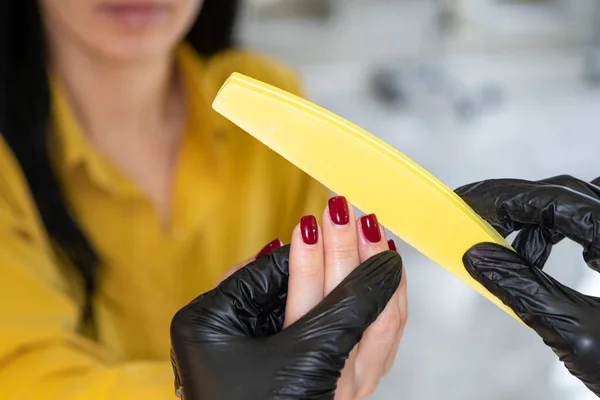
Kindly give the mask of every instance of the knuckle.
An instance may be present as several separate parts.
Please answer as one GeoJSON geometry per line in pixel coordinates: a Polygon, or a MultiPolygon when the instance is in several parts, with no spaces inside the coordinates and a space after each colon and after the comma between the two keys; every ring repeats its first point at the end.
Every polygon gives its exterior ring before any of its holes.
{"type": "MultiPolygon", "coordinates": [[[[302,263],[302,264],[299,269],[298,267],[297,273],[302,276],[305,277],[311,278],[316,277],[321,274],[323,270],[322,266],[317,263],[302,263]]],[[[290,271],[290,275],[293,274],[294,270],[290,271]]]]}
{"type": "Polygon", "coordinates": [[[358,252],[356,244],[352,245],[353,244],[339,244],[334,247],[332,251],[332,255],[333,259],[338,260],[358,259],[358,252]]]}
{"type": "Polygon", "coordinates": [[[563,175],[559,175],[543,180],[543,182],[555,184],[562,185],[568,184],[572,182],[577,183],[581,183],[582,181],[572,175],[568,174],[561,174],[563,175]]]}
{"type": "Polygon", "coordinates": [[[398,311],[390,307],[390,308],[385,310],[374,323],[372,326],[373,331],[378,335],[394,335],[401,330],[405,322],[398,311]]]}
{"type": "Polygon", "coordinates": [[[562,181],[575,180],[579,180],[570,174],[559,174],[561,175],[557,175],[552,178],[548,178],[551,180],[562,181]]]}
{"type": "Polygon", "coordinates": [[[573,354],[578,354],[580,358],[592,361],[598,360],[600,356],[600,338],[596,337],[592,334],[582,334],[572,341],[573,354]]]}

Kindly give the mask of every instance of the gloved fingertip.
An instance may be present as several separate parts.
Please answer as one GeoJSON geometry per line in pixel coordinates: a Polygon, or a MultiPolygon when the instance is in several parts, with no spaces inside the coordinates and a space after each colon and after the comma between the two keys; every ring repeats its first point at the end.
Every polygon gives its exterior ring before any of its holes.
{"type": "Polygon", "coordinates": [[[395,292],[399,285],[403,274],[403,261],[401,255],[395,250],[388,250],[373,257],[366,262],[365,266],[372,271],[370,273],[378,277],[379,286],[383,288],[385,287],[392,292],[395,292]]]}
{"type": "Polygon", "coordinates": [[[495,263],[500,262],[511,262],[520,259],[520,256],[512,250],[500,244],[488,242],[484,242],[472,246],[463,256],[463,262],[466,263],[485,263],[490,261],[495,263]]]}
{"type": "Polygon", "coordinates": [[[496,243],[489,243],[485,242],[472,246],[463,256],[463,263],[468,273],[474,278],[481,282],[484,277],[487,280],[495,281],[501,275],[497,272],[521,268],[528,265],[527,261],[522,258],[518,253],[506,247],[496,243]]]}
{"type": "Polygon", "coordinates": [[[385,307],[395,291],[399,287],[403,272],[403,262],[400,254],[392,250],[388,250],[372,257],[362,264],[341,283],[340,287],[352,288],[352,292],[357,294],[358,298],[362,297],[364,302],[368,303],[366,299],[371,298],[372,304],[377,304],[376,311],[377,316],[385,307]]]}

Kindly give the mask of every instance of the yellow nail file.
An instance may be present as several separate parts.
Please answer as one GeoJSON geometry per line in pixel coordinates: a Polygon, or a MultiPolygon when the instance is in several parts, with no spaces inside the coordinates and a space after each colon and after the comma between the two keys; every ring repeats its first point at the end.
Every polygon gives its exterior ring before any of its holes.
{"type": "Polygon", "coordinates": [[[213,108],[219,113],[336,193],[343,195],[363,212],[374,213],[385,227],[433,261],[444,268],[519,321],[514,313],[468,274],[462,262],[463,255],[472,246],[481,242],[495,242],[510,248],[510,244],[450,189],[421,167],[386,143],[355,125],[326,110],[290,93],[234,72],[223,85],[213,103],[213,108]]]}

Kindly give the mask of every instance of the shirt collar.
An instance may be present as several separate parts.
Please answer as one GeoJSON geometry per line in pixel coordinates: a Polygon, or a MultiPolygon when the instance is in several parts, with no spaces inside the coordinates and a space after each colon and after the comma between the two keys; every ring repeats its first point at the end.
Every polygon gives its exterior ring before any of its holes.
{"type": "MultiPolygon", "coordinates": [[[[129,193],[137,191],[129,179],[125,179],[92,145],[86,137],[69,102],[65,90],[55,76],[50,76],[50,85],[52,96],[52,152],[55,164],[62,173],[68,173],[82,167],[96,183],[102,185],[106,190],[129,193]]],[[[213,130],[210,126],[211,117],[210,99],[207,90],[208,83],[203,73],[203,61],[189,44],[183,43],[178,47],[176,55],[178,68],[180,72],[187,98],[187,118],[183,141],[202,142],[202,155],[206,160],[208,165],[213,168],[217,166],[217,148],[213,130]]]]}

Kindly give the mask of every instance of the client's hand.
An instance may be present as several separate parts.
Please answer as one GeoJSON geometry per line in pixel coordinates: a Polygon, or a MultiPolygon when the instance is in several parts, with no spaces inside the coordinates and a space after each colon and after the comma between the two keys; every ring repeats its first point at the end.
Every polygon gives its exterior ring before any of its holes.
{"type": "Polygon", "coordinates": [[[402,274],[401,258],[394,252],[387,251],[387,241],[373,216],[363,217],[357,228],[351,209],[342,198],[334,198],[326,212],[322,235],[313,217],[305,217],[294,233],[288,262],[288,247],[283,247],[253,262],[229,276],[214,290],[201,296],[185,307],[174,317],[171,329],[173,362],[176,373],[177,386],[186,399],[334,399],[359,399],[371,393],[382,375],[390,368],[406,318],[405,279],[398,290],[402,274]]]}
{"type": "MultiPolygon", "coordinates": [[[[292,238],[290,254],[290,273],[287,305],[284,325],[288,327],[314,307],[353,271],[370,257],[389,249],[384,229],[379,225],[375,215],[366,215],[356,221],[353,209],[343,196],[331,198],[322,216],[322,232],[318,228],[315,218],[311,216],[304,217],[294,231],[292,238]]],[[[335,400],[357,400],[370,396],[376,389],[380,380],[392,367],[407,318],[406,276],[404,270],[400,286],[381,315],[369,328],[360,342],[351,352],[338,383],[335,400]]],[[[390,245],[395,251],[395,246],[391,240],[390,245]]]]}

